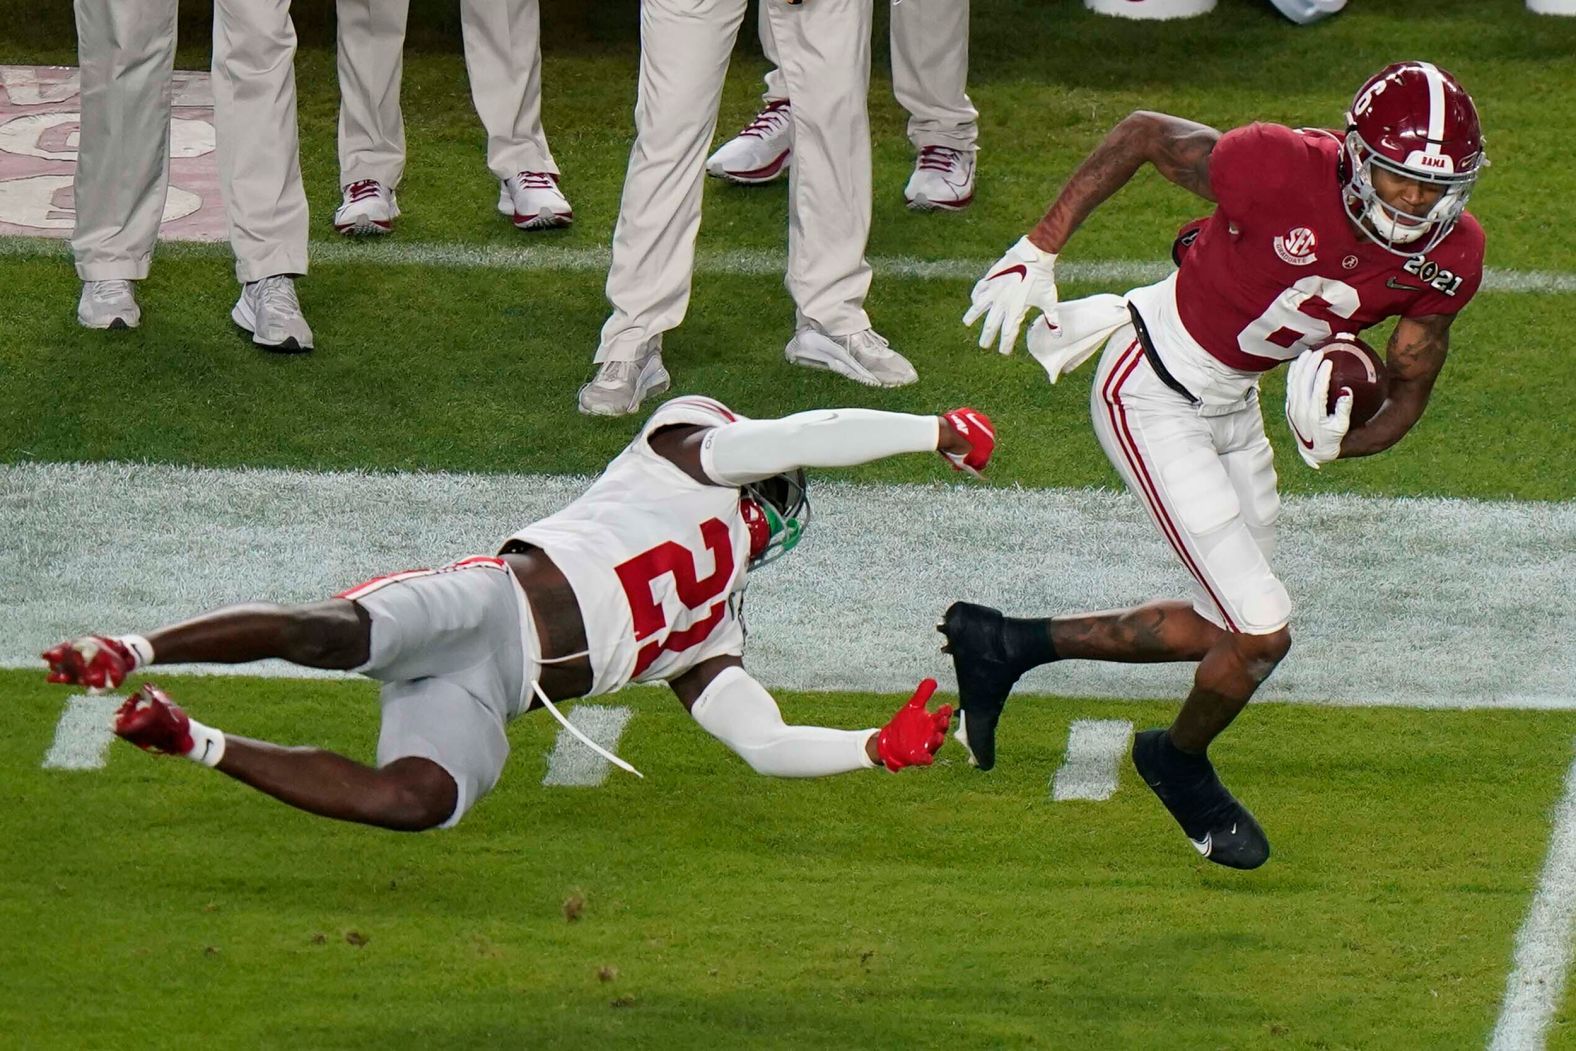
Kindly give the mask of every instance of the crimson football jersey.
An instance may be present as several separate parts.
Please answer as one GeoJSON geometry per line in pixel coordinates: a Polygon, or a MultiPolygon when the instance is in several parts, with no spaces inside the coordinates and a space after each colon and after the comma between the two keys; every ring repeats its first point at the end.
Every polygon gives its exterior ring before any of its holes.
{"type": "Polygon", "coordinates": [[[1354,229],[1344,207],[1339,169],[1343,142],[1333,132],[1257,123],[1225,133],[1210,157],[1210,181],[1218,206],[1180,254],[1175,298],[1180,319],[1188,334],[1221,363],[1241,371],[1262,372],[1290,359],[1336,332],[1358,332],[1392,316],[1416,317],[1457,313],[1472,297],[1481,283],[1484,242],[1482,227],[1470,214],[1463,214],[1451,233],[1429,254],[1398,256],[1354,229]]]}

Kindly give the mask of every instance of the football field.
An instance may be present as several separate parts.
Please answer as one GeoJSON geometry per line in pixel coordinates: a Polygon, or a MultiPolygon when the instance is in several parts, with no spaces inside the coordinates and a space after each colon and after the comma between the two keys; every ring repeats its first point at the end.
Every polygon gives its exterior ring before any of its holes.
{"type": "MultiPolygon", "coordinates": [[[[646,776],[611,771],[541,714],[515,722],[503,781],[454,831],[408,836],[314,820],[190,764],[147,758],[106,733],[111,699],[46,685],[32,655],[73,632],[138,630],[227,601],[315,599],[373,574],[478,552],[572,497],[636,426],[574,411],[605,310],[601,284],[633,125],[637,4],[543,0],[545,124],[577,217],[571,229],[527,236],[498,218],[450,5],[414,4],[403,91],[410,153],[397,232],[375,245],[337,239],[333,4],[297,0],[302,165],[313,212],[312,270],[299,287],[319,348],[301,359],[261,355],[227,321],[236,290],[224,245],[161,244],[135,332],[85,333],[73,321],[77,283],[62,241],[0,237],[0,939],[0,1047],[535,1047],[1576,1048],[1569,970],[1576,895],[1576,363],[1568,333],[1576,304],[1575,19],[1534,18],[1519,0],[1358,0],[1333,21],[1297,30],[1257,0],[1223,0],[1210,18],[1159,27],[1095,17],[1073,0],[974,0],[970,91],[981,112],[980,195],[967,213],[910,215],[900,197],[912,161],[886,71],[885,13],[877,3],[872,319],[921,372],[911,388],[874,391],[782,362],[793,313],[782,287],[786,187],[708,187],[691,312],[664,347],[677,392],[701,391],[760,417],[839,403],[927,413],[967,402],[993,415],[1003,443],[988,481],[970,486],[924,457],[812,477],[818,519],[802,548],[751,584],[749,661],[794,722],[878,726],[923,675],[953,686],[931,625],[954,597],[1045,615],[1181,592],[1185,580],[1107,464],[1088,426],[1088,369],[1051,387],[1031,358],[982,352],[958,322],[976,275],[1035,220],[1068,169],[1132,108],[1160,109],[1225,127],[1255,119],[1332,126],[1365,75],[1396,58],[1428,58],[1455,72],[1478,99],[1493,163],[1471,202],[1488,233],[1489,278],[1455,327],[1452,355],[1423,422],[1390,453],[1308,471],[1285,439],[1279,376],[1263,392],[1287,509],[1277,566],[1297,605],[1292,654],[1213,753],[1225,780],[1262,821],[1275,853],[1260,871],[1230,872],[1198,859],[1125,759],[1131,731],[1168,722],[1189,669],[1052,666],[1029,677],[1004,714],[998,767],[983,775],[949,742],[932,769],[801,782],[763,779],[699,729],[665,690],[633,689],[565,709],[646,776]]],[[[151,676],[200,718],[229,732],[371,758],[377,730],[374,684],[266,666],[151,676]]],[[[1202,205],[1148,171],[1098,212],[1064,253],[1063,297],[1122,289],[1162,276],[1172,233],[1202,205]]],[[[0,30],[0,65],[74,65],[70,6],[13,0],[0,30]]],[[[750,12],[724,97],[719,135],[750,118],[762,70],[750,12]]],[[[207,9],[183,4],[179,69],[207,67],[207,9]]]]}

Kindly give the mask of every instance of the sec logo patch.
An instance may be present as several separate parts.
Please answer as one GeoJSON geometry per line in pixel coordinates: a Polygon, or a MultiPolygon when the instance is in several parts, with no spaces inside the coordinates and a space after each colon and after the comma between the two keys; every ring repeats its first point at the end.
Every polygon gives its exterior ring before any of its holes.
{"type": "Polygon", "coordinates": [[[1288,264],[1300,266],[1309,265],[1316,261],[1317,238],[1314,232],[1306,227],[1298,227],[1283,235],[1277,236],[1274,240],[1274,250],[1278,257],[1288,264]]]}

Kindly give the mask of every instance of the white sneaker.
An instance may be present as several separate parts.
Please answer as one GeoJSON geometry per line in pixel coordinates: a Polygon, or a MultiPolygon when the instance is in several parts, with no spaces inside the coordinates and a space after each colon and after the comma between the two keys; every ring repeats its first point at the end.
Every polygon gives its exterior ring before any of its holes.
{"type": "Polygon", "coordinates": [[[768,183],[784,175],[791,165],[792,128],[789,100],[776,100],[768,103],[746,127],[712,154],[705,163],[708,175],[738,184],[752,185],[768,183]]]}
{"type": "Polygon", "coordinates": [[[918,381],[917,372],[905,358],[892,349],[884,337],[869,329],[844,336],[832,337],[814,328],[805,328],[798,331],[785,349],[785,357],[790,363],[832,371],[865,385],[877,387],[899,387],[918,381]]]}
{"type": "Polygon", "coordinates": [[[904,194],[908,207],[917,211],[942,210],[958,211],[965,208],[973,201],[975,180],[975,151],[965,151],[943,146],[925,146],[920,148],[914,171],[905,187],[904,194]]]}
{"type": "Polygon", "coordinates": [[[509,218],[518,229],[531,230],[569,226],[573,219],[573,213],[569,202],[558,186],[558,176],[547,172],[523,171],[501,182],[498,211],[509,218]]]}
{"type": "Polygon", "coordinates": [[[232,320],[240,327],[252,334],[253,342],[267,350],[282,353],[303,353],[313,349],[313,334],[302,313],[291,275],[276,275],[243,285],[242,293],[231,313],[232,320]]]}
{"type": "Polygon", "coordinates": [[[644,352],[638,360],[609,360],[601,363],[594,377],[580,389],[578,396],[579,410],[586,415],[615,416],[627,415],[636,412],[645,396],[666,391],[670,384],[670,377],[661,360],[660,340],[651,340],[642,348],[644,352]]]}
{"type": "Polygon", "coordinates": [[[83,282],[76,316],[82,326],[92,329],[130,329],[140,325],[140,309],[134,297],[133,284],[130,280],[113,279],[83,282]]]}
{"type": "Polygon", "coordinates": [[[391,231],[394,219],[400,215],[394,191],[377,180],[363,179],[351,183],[343,188],[342,202],[333,215],[333,225],[337,232],[349,236],[381,235],[391,231]]]}

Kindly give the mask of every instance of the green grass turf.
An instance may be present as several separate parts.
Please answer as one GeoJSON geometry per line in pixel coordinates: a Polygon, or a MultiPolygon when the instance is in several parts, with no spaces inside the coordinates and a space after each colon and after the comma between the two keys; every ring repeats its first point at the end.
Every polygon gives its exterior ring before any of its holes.
{"type": "MultiPolygon", "coordinates": [[[[277,360],[257,352],[226,320],[236,290],[223,252],[164,247],[142,294],[147,316],[139,333],[84,333],[73,324],[75,280],[64,258],[9,244],[0,264],[7,291],[0,346],[0,460],[141,459],[191,463],[486,470],[595,471],[628,436],[630,422],[583,419],[572,406],[605,314],[601,273],[490,271],[342,263],[317,264],[301,290],[320,348],[309,360],[277,360]]],[[[910,162],[901,113],[890,95],[880,26],[874,101],[877,200],[872,255],[990,260],[1036,217],[1062,176],[1124,112],[1147,105],[1227,126],[1256,118],[1330,124],[1365,74],[1399,55],[1428,55],[1459,73],[1481,102],[1494,165],[1473,202],[1489,231],[1492,266],[1576,271],[1576,200],[1561,154],[1576,111],[1576,22],[1529,16],[1517,0],[1366,4],[1312,30],[1291,28],[1257,0],[1225,0],[1212,18],[1160,27],[1092,17],[1075,4],[975,0],[970,90],[983,114],[979,202],[964,215],[910,216],[898,194],[910,162]]],[[[782,363],[792,309],[776,277],[700,274],[688,321],[666,343],[678,390],[704,390],[759,415],[840,402],[924,412],[967,401],[994,413],[1005,440],[997,481],[1033,485],[1115,484],[1087,426],[1088,371],[1052,389],[1025,354],[1006,362],[977,349],[959,323],[969,281],[878,278],[869,301],[874,320],[919,366],[923,382],[904,391],[874,392],[782,363]]],[[[634,4],[546,3],[545,121],[578,215],[572,230],[528,237],[498,219],[451,11],[420,4],[413,14],[404,96],[411,155],[393,247],[404,244],[605,246],[612,229],[631,130],[636,47],[634,4]]],[[[1435,404],[1415,434],[1389,455],[1313,474],[1283,450],[1285,489],[1570,499],[1576,484],[1566,466],[1576,453],[1568,400],[1576,372],[1563,335],[1571,297],[1484,293],[1463,317],[1435,404]]],[[[331,4],[297,4],[303,153],[316,238],[333,239],[327,221],[337,197],[331,4]]],[[[1073,243],[1068,259],[1160,259],[1176,226],[1202,205],[1148,173],[1096,215],[1073,243]]],[[[782,249],[786,188],[708,187],[701,250],[782,249]]],[[[73,62],[69,8],[10,2],[30,15],[0,23],[5,62],[73,62]]],[[[753,111],[760,69],[748,20],[724,99],[720,128],[734,128],[753,111]]],[[[180,66],[205,66],[206,25],[201,5],[186,6],[180,66]]],[[[868,468],[860,478],[905,480],[928,476],[925,464],[895,463],[868,468]]],[[[1265,384],[1272,437],[1281,434],[1278,379],[1265,384]]]]}
{"type": "MultiPolygon", "coordinates": [[[[453,832],[406,836],[310,819],[192,765],[143,756],[117,741],[102,772],[40,770],[66,692],[26,672],[1,673],[10,730],[0,740],[0,878],[0,974],[0,1028],[18,1046],[374,1046],[689,1047],[1462,1047],[1480,1044],[1494,1020],[1514,937],[1537,875],[1576,726],[1573,713],[1424,712],[1265,706],[1250,711],[1217,756],[1228,778],[1266,824],[1276,855],[1257,873],[1230,873],[1199,860],[1125,764],[1118,793],[1107,803],[1049,803],[1046,791],[1074,717],[1121,717],[1146,726],[1167,717],[1168,705],[1017,699],[1007,715],[998,770],[980,775],[950,743],[935,769],[798,782],[759,778],[692,724],[667,694],[642,689],[619,697],[637,710],[620,748],[648,777],[614,776],[600,789],[540,785],[556,725],[537,715],[514,724],[514,755],[499,787],[453,832]],[[584,915],[566,921],[563,902],[582,896],[584,915]]],[[[233,731],[369,755],[375,735],[375,694],[369,684],[172,678],[163,683],[203,718],[233,731]]],[[[785,695],[790,719],[859,727],[881,720],[890,701],[859,695],[785,695]]]]}

